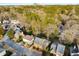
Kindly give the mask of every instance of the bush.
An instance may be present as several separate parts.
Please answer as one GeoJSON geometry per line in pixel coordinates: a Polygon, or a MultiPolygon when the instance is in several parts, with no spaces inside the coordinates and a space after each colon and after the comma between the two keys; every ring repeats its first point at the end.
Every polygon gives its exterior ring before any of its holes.
{"type": "Polygon", "coordinates": [[[7,33],[7,34],[10,38],[11,39],[15,38],[14,37],[14,33],[13,29],[10,29],[7,33]]]}

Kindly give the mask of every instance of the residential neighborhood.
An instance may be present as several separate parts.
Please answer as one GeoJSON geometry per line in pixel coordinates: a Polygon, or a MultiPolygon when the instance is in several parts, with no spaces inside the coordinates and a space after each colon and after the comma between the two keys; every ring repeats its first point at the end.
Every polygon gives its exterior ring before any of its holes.
{"type": "MultiPolygon", "coordinates": [[[[19,26],[17,25],[21,23],[18,21],[15,22],[14,20],[14,24],[12,19],[12,21],[10,20],[4,20],[2,24],[2,26],[4,30],[5,32],[6,30],[6,32],[3,37],[0,41],[0,47],[1,45],[0,50],[0,56],[3,56],[8,55],[9,52],[11,54],[8,56],[23,56],[21,55],[26,56],[42,56],[43,55],[43,51],[47,51],[45,52],[49,51],[47,49],[49,45],[51,42],[46,39],[41,38],[37,37],[35,37],[32,35],[27,35],[23,34],[23,32],[19,26]],[[14,36],[12,39],[10,35],[11,31],[9,34],[9,32],[12,28],[13,32],[13,36],[14,36]]],[[[63,54],[61,52],[62,56],[64,53],[64,51],[63,49],[63,54]]]]}
{"type": "Polygon", "coordinates": [[[76,10],[79,11],[77,10],[78,6],[69,6],[70,10],[69,9],[68,11],[68,6],[62,6],[64,7],[60,6],[15,6],[17,7],[13,6],[12,8],[14,9],[10,9],[11,7],[12,6],[7,6],[7,7],[2,8],[3,12],[1,10],[0,17],[0,56],[79,56],[79,22],[78,24],[79,20],[79,17],[76,12],[76,10]],[[62,8],[58,10],[57,8],[62,8]],[[67,9],[63,9],[66,7],[67,9]],[[56,14],[53,14],[54,13],[56,14]]]}

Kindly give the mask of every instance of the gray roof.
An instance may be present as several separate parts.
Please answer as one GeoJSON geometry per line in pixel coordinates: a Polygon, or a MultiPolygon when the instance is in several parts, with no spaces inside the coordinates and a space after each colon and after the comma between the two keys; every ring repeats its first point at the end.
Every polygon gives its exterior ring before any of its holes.
{"type": "Polygon", "coordinates": [[[4,51],[4,49],[2,48],[0,48],[0,52],[4,51]]]}
{"type": "Polygon", "coordinates": [[[35,37],[34,43],[38,44],[44,48],[45,48],[50,44],[50,40],[49,42],[48,40],[37,37],[35,37]]]}
{"type": "Polygon", "coordinates": [[[50,44],[50,41],[46,40],[43,42],[43,47],[47,48],[46,47],[50,44]]]}
{"type": "Polygon", "coordinates": [[[61,44],[58,44],[57,49],[56,53],[57,52],[63,54],[64,54],[65,48],[65,46],[61,44]]]}
{"type": "Polygon", "coordinates": [[[6,54],[6,50],[2,48],[0,48],[0,56],[2,56],[6,54]]]}
{"type": "Polygon", "coordinates": [[[14,53],[10,56],[22,56],[16,52],[12,52],[14,53]]]}
{"type": "Polygon", "coordinates": [[[53,49],[55,52],[57,45],[58,44],[53,43],[52,42],[50,49],[53,49]]]}
{"type": "MultiPolygon", "coordinates": [[[[3,40],[5,43],[5,44],[9,44],[8,45],[16,50],[18,55],[22,55],[33,56],[40,56],[41,54],[41,53],[34,51],[31,50],[27,48],[22,47],[22,46],[15,43],[8,38],[7,37],[6,35],[3,40]]],[[[16,53],[15,52],[15,54],[16,54],[16,53]]]]}
{"type": "Polygon", "coordinates": [[[42,42],[41,38],[35,37],[34,43],[41,44],[41,40],[42,42]]]}
{"type": "Polygon", "coordinates": [[[78,53],[79,52],[77,48],[75,47],[77,46],[71,46],[70,49],[70,54],[74,53],[78,53]]]}
{"type": "Polygon", "coordinates": [[[65,51],[65,46],[61,44],[57,43],[53,42],[55,43],[52,43],[50,48],[52,52],[54,51],[56,53],[59,53],[63,55],[65,51]],[[53,51],[52,51],[52,50],[53,50],[53,51]]]}
{"type": "Polygon", "coordinates": [[[0,41],[0,49],[1,47],[2,49],[3,45],[0,41]]]}

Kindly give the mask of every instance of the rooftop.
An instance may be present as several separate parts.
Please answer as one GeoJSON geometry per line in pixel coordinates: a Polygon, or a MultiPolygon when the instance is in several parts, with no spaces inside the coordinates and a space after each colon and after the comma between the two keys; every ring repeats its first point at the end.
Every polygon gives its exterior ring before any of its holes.
{"type": "Polygon", "coordinates": [[[34,37],[31,35],[32,36],[28,35],[25,35],[24,39],[25,38],[27,40],[31,41],[34,37]]]}
{"type": "Polygon", "coordinates": [[[48,41],[48,40],[37,37],[36,37],[34,41],[34,43],[39,44],[41,46],[46,48],[50,43],[50,41],[48,41]]]}

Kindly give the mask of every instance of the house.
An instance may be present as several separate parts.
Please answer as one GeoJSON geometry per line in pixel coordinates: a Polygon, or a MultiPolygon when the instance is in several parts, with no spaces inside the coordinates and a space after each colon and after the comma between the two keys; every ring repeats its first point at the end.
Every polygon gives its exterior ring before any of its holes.
{"type": "Polygon", "coordinates": [[[9,39],[5,39],[4,42],[6,44],[12,48],[16,50],[17,51],[11,51],[15,53],[12,55],[16,55],[21,56],[19,55],[23,56],[21,55],[33,56],[38,56],[42,55],[42,52],[35,51],[25,47],[25,48],[20,45],[19,45],[15,43],[11,40],[9,39]]]}
{"type": "Polygon", "coordinates": [[[18,25],[18,24],[13,25],[12,23],[11,27],[14,31],[19,30],[21,31],[19,26],[18,25]]]}
{"type": "Polygon", "coordinates": [[[11,26],[10,27],[14,29],[12,30],[15,30],[20,27],[16,26],[20,24],[20,22],[16,20],[11,20],[11,26]]]}
{"type": "Polygon", "coordinates": [[[21,31],[19,28],[16,28],[14,32],[15,32],[14,35],[15,38],[18,39],[19,39],[19,38],[21,31]]]}
{"type": "Polygon", "coordinates": [[[41,50],[47,49],[45,48],[48,47],[48,46],[50,43],[51,42],[45,39],[42,39],[38,37],[35,37],[33,48],[34,47],[38,49],[39,48],[41,50]]]}
{"type": "Polygon", "coordinates": [[[72,46],[70,48],[70,55],[73,56],[79,56],[79,48],[76,47],[76,45],[72,46]]]}
{"type": "Polygon", "coordinates": [[[56,55],[61,56],[63,56],[65,51],[65,46],[61,44],[58,44],[56,52],[56,55]]]}
{"type": "Polygon", "coordinates": [[[24,42],[29,45],[33,45],[32,44],[34,40],[34,39],[33,35],[25,35],[23,38],[23,42],[24,42]]]}
{"type": "Polygon", "coordinates": [[[3,24],[10,24],[10,20],[3,20],[3,24]]]}
{"type": "Polygon", "coordinates": [[[23,34],[19,27],[15,27],[13,28],[14,34],[14,39],[12,40],[17,41],[21,35],[22,37],[23,35],[23,34]]]}
{"type": "Polygon", "coordinates": [[[65,46],[61,44],[57,43],[52,43],[50,48],[50,52],[52,55],[59,56],[63,56],[65,51],[65,46]]]}
{"type": "Polygon", "coordinates": [[[3,20],[3,22],[1,26],[2,26],[5,31],[7,31],[9,28],[10,24],[10,20],[3,20]]]}
{"type": "Polygon", "coordinates": [[[50,52],[52,55],[56,55],[57,44],[56,43],[52,43],[50,47],[50,52]]]}
{"type": "Polygon", "coordinates": [[[0,49],[0,56],[4,56],[6,54],[6,50],[1,48],[0,49]]]}
{"type": "Polygon", "coordinates": [[[16,26],[18,25],[13,25],[12,28],[14,32],[14,37],[17,39],[19,39],[20,34],[22,37],[23,35],[23,34],[20,28],[21,27],[16,26]]]}
{"type": "Polygon", "coordinates": [[[13,25],[18,24],[20,23],[20,22],[16,20],[11,20],[11,24],[15,24],[13,25]]]}
{"type": "Polygon", "coordinates": [[[3,20],[3,22],[2,26],[4,30],[8,30],[9,29],[10,21],[11,20],[3,20]]]}

